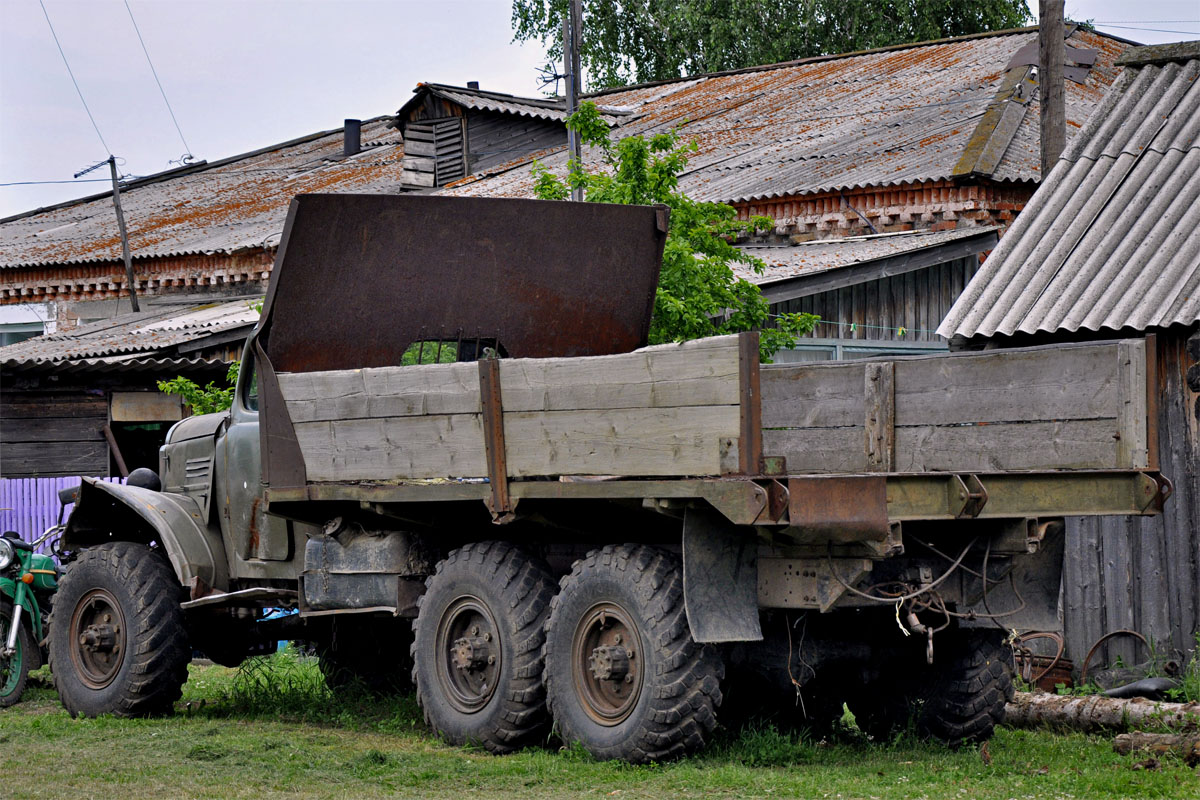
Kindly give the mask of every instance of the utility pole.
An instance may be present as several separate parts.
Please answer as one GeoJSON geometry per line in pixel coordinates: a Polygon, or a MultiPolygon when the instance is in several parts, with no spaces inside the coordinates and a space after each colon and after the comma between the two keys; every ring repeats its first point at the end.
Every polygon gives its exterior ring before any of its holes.
{"type": "Polygon", "coordinates": [[[1065,48],[1064,41],[1064,0],[1039,0],[1039,76],[1040,106],[1041,180],[1045,181],[1065,147],[1065,98],[1064,75],[1065,48]]]}
{"type": "Polygon", "coordinates": [[[131,302],[132,312],[140,312],[136,292],[136,282],[133,270],[126,226],[120,200],[120,194],[117,170],[114,156],[110,155],[108,160],[113,186],[113,197],[118,223],[122,247],[122,255],[126,271],[127,284],[131,302]]]}
{"type": "MultiPolygon", "coordinates": [[[[566,77],[567,115],[571,114],[578,110],[579,96],[581,87],[580,62],[581,34],[582,0],[571,0],[569,13],[563,16],[563,30],[564,69],[566,77]]],[[[568,129],[568,156],[577,166],[581,167],[582,156],[580,139],[575,131],[568,129]]],[[[575,201],[583,201],[583,188],[572,188],[571,199],[575,201]]]]}

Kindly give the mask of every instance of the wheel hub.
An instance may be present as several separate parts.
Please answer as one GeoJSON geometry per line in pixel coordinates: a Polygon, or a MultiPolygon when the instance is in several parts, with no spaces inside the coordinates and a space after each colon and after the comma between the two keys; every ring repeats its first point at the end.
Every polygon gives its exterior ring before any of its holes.
{"type": "Polygon", "coordinates": [[[605,602],[593,606],[581,618],[574,634],[572,650],[573,675],[576,691],[588,716],[601,725],[615,726],[629,717],[637,703],[642,690],[643,682],[640,636],[632,615],[617,603],[605,602]]]}
{"type": "Polygon", "coordinates": [[[81,681],[91,689],[102,689],[112,683],[123,665],[125,646],[125,621],[118,601],[107,589],[96,588],[84,595],[77,605],[70,621],[70,640],[76,644],[71,649],[71,660],[81,681]]]}
{"type": "Polygon", "coordinates": [[[468,714],[475,713],[483,709],[494,695],[502,666],[502,651],[497,622],[485,602],[476,596],[464,595],[449,605],[439,619],[436,639],[438,658],[436,673],[445,697],[456,710],[468,714]]]}
{"type": "Polygon", "coordinates": [[[112,652],[117,646],[117,636],[119,632],[119,627],[106,624],[98,625],[93,624],[88,626],[80,636],[80,645],[93,652],[112,652]]]}
{"type": "Polygon", "coordinates": [[[490,663],[495,663],[495,657],[489,654],[488,638],[476,636],[459,638],[453,643],[452,660],[456,669],[472,671],[482,669],[490,663]]]}

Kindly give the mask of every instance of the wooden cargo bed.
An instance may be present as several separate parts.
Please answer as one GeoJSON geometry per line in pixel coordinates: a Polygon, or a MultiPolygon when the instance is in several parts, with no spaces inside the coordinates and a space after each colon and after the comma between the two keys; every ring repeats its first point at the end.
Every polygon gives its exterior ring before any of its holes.
{"type": "Polygon", "coordinates": [[[1145,347],[1142,340],[852,362],[757,366],[756,336],[745,334],[647,348],[623,355],[553,359],[521,359],[277,375],[311,484],[363,481],[389,483],[442,478],[533,478],[607,474],[632,478],[711,477],[762,473],[811,474],[1129,470],[1149,467],[1145,347]]]}

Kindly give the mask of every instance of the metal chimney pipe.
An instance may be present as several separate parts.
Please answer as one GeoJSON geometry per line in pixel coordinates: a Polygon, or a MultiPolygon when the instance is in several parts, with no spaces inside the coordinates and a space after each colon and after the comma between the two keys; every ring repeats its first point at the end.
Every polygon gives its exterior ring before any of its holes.
{"type": "Polygon", "coordinates": [[[361,121],[357,119],[346,119],[344,122],[344,156],[347,157],[357,154],[361,151],[361,121]]]}

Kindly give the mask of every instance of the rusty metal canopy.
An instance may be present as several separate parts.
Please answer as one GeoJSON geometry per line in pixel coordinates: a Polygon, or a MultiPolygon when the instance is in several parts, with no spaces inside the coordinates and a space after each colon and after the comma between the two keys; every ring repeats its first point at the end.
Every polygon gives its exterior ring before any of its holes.
{"type": "Polygon", "coordinates": [[[628,352],[646,344],[665,236],[667,209],[653,207],[523,200],[381,195],[297,195],[290,208],[264,312],[260,341],[275,372],[301,372],[397,365],[408,346],[416,341],[472,339],[499,342],[502,354],[512,357],[586,356],[628,352]]]}

